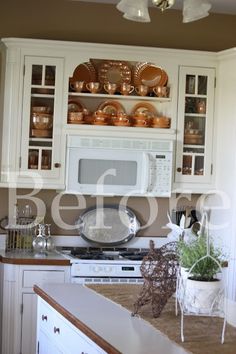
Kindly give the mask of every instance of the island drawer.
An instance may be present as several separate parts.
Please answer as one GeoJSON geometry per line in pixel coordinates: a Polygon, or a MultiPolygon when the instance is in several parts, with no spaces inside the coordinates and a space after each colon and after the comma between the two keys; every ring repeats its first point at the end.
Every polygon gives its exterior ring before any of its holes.
{"type": "Polygon", "coordinates": [[[53,331],[54,321],[54,312],[50,306],[45,302],[41,299],[40,300],[40,305],[38,308],[38,325],[44,330],[51,332],[53,331]]]}
{"type": "Polygon", "coordinates": [[[46,336],[49,340],[48,345],[53,344],[53,348],[60,348],[60,353],[80,354],[84,353],[95,354],[108,354],[75,326],[70,322],[60,313],[41,298],[39,296],[38,305],[38,328],[39,342],[40,353],[51,353],[51,351],[43,351],[46,346],[45,341],[46,336]],[[62,348],[67,348],[64,352],[62,348]]]}
{"type": "Polygon", "coordinates": [[[107,354],[103,349],[96,345],[93,341],[77,328],[72,324],[62,315],[55,311],[54,322],[54,329],[58,331],[53,335],[57,337],[58,344],[60,342],[62,346],[66,344],[67,349],[70,354],[88,353],[91,354],[107,354]]]}

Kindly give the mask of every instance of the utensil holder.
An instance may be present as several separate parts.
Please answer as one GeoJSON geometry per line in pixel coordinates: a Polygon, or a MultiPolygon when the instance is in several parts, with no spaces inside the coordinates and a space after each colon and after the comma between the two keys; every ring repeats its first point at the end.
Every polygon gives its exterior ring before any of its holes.
{"type": "Polygon", "coordinates": [[[6,251],[21,250],[30,251],[33,249],[32,245],[33,237],[34,235],[35,237],[37,224],[34,217],[19,217],[16,224],[14,225],[8,225],[4,228],[7,232],[6,245],[6,251]]]}

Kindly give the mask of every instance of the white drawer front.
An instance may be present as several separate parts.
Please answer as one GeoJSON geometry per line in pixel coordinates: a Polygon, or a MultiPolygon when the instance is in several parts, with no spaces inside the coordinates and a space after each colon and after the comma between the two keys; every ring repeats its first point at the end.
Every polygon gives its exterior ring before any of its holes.
{"type": "Polygon", "coordinates": [[[54,313],[55,313],[52,308],[45,303],[40,297],[39,299],[39,303],[38,316],[39,316],[38,320],[38,324],[41,328],[49,333],[52,333],[54,324],[54,313]]]}
{"type": "Polygon", "coordinates": [[[23,287],[28,288],[32,288],[35,284],[40,285],[44,283],[64,283],[65,281],[65,274],[63,270],[59,271],[52,270],[54,271],[46,270],[48,271],[38,270],[33,271],[31,270],[25,270],[23,273],[23,287]]]}
{"type": "Polygon", "coordinates": [[[83,353],[96,354],[105,354],[105,352],[94,343],[85,335],[79,330],[71,324],[63,317],[59,314],[54,316],[54,325],[58,332],[54,333],[54,337],[57,338],[58,342],[67,347],[68,353],[73,354],[83,353]]]}
{"type": "MultiPolygon", "coordinates": [[[[50,343],[54,343],[57,348],[61,348],[63,354],[64,352],[62,348],[67,348],[65,353],[72,354],[86,353],[91,354],[106,354],[106,352],[96,344],[89,338],[72,324],[63,316],[59,313],[46,302],[43,299],[39,298],[38,321],[38,330],[48,336],[50,343]]],[[[40,343],[41,350],[43,354],[44,353],[42,350],[43,343],[40,343]]],[[[55,352],[59,353],[58,351],[55,352]]]]}

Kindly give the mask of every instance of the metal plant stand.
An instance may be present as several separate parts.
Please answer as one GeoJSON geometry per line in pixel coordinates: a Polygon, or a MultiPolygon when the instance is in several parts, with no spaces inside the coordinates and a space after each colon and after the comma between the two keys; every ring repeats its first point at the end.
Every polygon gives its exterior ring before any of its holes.
{"type": "Polygon", "coordinates": [[[203,213],[202,224],[203,226],[205,221],[205,229],[206,234],[207,250],[206,255],[202,257],[194,263],[187,273],[179,268],[177,276],[176,293],[176,316],[178,313],[178,304],[181,311],[181,339],[184,343],[184,315],[203,316],[210,317],[208,316],[223,317],[223,323],[221,337],[221,343],[224,344],[224,339],[226,323],[225,303],[226,293],[226,289],[225,278],[222,272],[221,264],[215,258],[210,255],[210,248],[209,231],[207,226],[208,222],[208,218],[207,213],[203,213]],[[218,282],[213,283],[218,283],[217,289],[211,290],[204,288],[204,284],[208,283],[208,285],[213,282],[199,282],[202,283],[202,287],[193,292],[193,287],[194,280],[189,281],[188,276],[194,269],[198,263],[207,259],[209,259],[217,264],[219,271],[222,275],[222,279],[218,282]],[[206,298],[209,301],[205,301],[206,298]]]}

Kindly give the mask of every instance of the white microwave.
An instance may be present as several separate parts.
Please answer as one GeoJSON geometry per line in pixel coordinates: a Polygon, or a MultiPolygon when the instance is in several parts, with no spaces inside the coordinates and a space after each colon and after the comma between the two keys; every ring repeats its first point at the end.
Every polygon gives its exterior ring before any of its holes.
{"type": "Polygon", "coordinates": [[[119,196],[129,195],[132,196],[148,196],[169,197],[171,193],[172,169],[173,142],[165,140],[146,139],[124,138],[100,137],[69,135],[67,139],[66,183],[66,193],[90,195],[119,196]]]}

